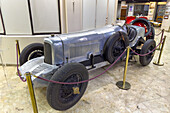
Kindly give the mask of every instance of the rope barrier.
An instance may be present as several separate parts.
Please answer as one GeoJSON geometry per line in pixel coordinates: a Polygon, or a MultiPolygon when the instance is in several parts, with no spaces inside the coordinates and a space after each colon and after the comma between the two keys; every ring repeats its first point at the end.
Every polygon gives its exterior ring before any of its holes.
{"type": "Polygon", "coordinates": [[[18,66],[19,68],[18,61],[18,45],[16,43],[16,50],[17,62],[17,72],[20,78],[23,82],[26,82],[26,79],[23,79],[20,74],[19,70],[18,66]]]}
{"type": "Polygon", "coordinates": [[[163,40],[164,29],[159,33],[155,35],[158,36],[162,33],[161,39],[159,43],[153,50],[148,53],[144,54],[140,54],[136,52],[134,52],[136,51],[131,48],[129,49],[133,50],[131,51],[137,55],[141,56],[145,56],[148,55],[156,50],[158,47],[159,46],[162,44],[164,39],[163,40]]]}
{"type": "MultiPolygon", "coordinates": [[[[126,51],[126,48],[123,53],[114,61],[114,63],[109,66],[105,71],[94,77],[90,79],[78,82],[74,82],[70,83],[55,81],[46,79],[38,76],[32,75],[33,76],[39,79],[49,82],[60,84],[78,84],[87,82],[95,79],[102,75],[107,71],[114,65],[115,65],[116,62],[123,56],[126,51]]],[[[22,79],[22,78],[19,72],[18,65],[18,53],[17,56],[17,71],[20,78],[23,82],[26,82],[26,80],[22,79]]],[[[15,46],[17,47],[17,45],[15,46]]],[[[15,49],[17,50],[17,48],[15,49]]]]}
{"type": "Polygon", "coordinates": [[[161,32],[160,30],[160,33],[154,35],[158,36],[162,33],[164,32],[164,28],[161,32]]]}
{"type": "Polygon", "coordinates": [[[137,55],[141,56],[145,56],[150,54],[150,53],[154,52],[159,45],[163,43],[163,38],[160,43],[151,51],[148,53],[144,54],[140,54],[136,52],[135,51],[135,50],[131,49],[133,48],[130,48],[134,54],[135,53],[137,55]]]}
{"type": "MultiPolygon", "coordinates": [[[[76,82],[68,83],[64,82],[60,82],[46,79],[38,76],[32,75],[35,77],[45,81],[59,84],[78,84],[87,82],[95,79],[102,75],[112,67],[123,55],[126,51],[126,48],[123,53],[119,56],[115,62],[111,65],[103,72],[96,76],[90,79],[84,81],[76,82]]],[[[158,46],[162,43],[163,43],[163,38],[160,43],[150,52],[145,54],[139,54],[135,52],[132,48],[130,48],[132,51],[133,52],[137,55],[141,56],[145,56],[148,55],[154,51],[155,51],[158,46]]]]}
{"type": "Polygon", "coordinates": [[[123,53],[116,59],[118,60],[113,61],[115,62],[111,64],[105,71],[94,77],[90,79],[78,82],[74,82],[70,83],[62,82],[50,80],[37,76],[33,75],[35,77],[45,81],[59,84],[78,84],[88,82],[95,79],[99,77],[105,73],[107,71],[114,65],[115,65],[116,62],[123,56],[126,51],[126,48],[123,53]]]}

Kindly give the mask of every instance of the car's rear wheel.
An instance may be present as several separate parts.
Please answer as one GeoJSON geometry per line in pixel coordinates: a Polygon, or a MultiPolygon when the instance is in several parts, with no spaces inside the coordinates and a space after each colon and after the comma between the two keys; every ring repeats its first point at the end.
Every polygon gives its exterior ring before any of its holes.
{"type": "Polygon", "coordinates": [[[43,44],[39,43],[33,43],[29,45],[24,48],[21,53],[20,57],[19,61],[20,59],[20,65],[22,65],[29,60],[33,59],[34,58],[40,57],[44,55],[44,48],[43,44]]]}
{"type": "MultiPolygon", "coordinates": [[[[80,99],[83,95],[86,89],[88,82],[85,83],[77,84],[68,85],[62,84],[49,83],[47,90],[47,100],[50,106],[55,109],[61,111],[66,110],[70,108],[76,104],[80,99]],[[74,88],[78,88],[80,94],[75,94],[74,92],[74,88]]],[[[79,63],[70,63],[63,66],[58,70],[55,73],[52,77],[51,80],[55,81],[66,82],[78,82],[83,81],[88,79],[88,72],[84,66],[85,65],[83,65],[79,63]]]]}
{"type": "MultiPolygon", "coordinates": [[[[140,54],[146,54],[152,51],[156,46],[156,42],[152,39],[148,39],[144,44],[142,47],[140,54]]],[[[144,56],[140,56],[139,58],[141,65],[145,66],[149,64],[152,60],[154,55],[154,52],[153,52],[148,55],[144,56]]]]}
{"type": "Polygon", "coordinates": [[[104,50],[104,56],[106,60],[110,63],[113,63],[123,52],[129,44],[129,41],[126,34],[124,33],[120,33],[118,32],[114,34],[107,40],[104,50]]]}

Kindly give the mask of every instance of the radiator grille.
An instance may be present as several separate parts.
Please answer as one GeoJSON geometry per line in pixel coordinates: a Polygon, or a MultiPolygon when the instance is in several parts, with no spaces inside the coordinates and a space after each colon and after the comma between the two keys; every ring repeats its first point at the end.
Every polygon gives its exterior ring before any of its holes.
{"type": "Polygon", "coordinates": [[[52,64],[52,54],[51,45],[45,42],[44,45],[44,62],[50,64],[52,64]]]}

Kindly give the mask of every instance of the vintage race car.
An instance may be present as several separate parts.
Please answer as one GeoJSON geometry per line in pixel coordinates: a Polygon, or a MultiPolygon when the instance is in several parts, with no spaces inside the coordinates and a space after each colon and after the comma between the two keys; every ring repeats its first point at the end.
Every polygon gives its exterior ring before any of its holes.
{"type": "MultiPolygon", "coordinates": [[[[121,26],[117,25],[109,25],[102,28],[98,29],[67,34],[55,35],[44,39],[44,44],[35,43],[27,46],[21,53],[20,62],[21,67],[19,69],[20,73],[25,77],[24,75],[27,71],[34,75],[42,77],[50,80],[64,82],[78,82],[90,79],[89,78],[88,73],[89,70],[97,68],[114,62],[123,52],[128,45],[138,53],[144,54],[150,52],[155,48],[156,44],[153,39],[145,39],[145,28],[143,27],[132,25],[125,25],[121,26]]],[[[79,84],[68,85],[64,84],[57,84],[49,82],[44,81],[34,77],[32,77],[33,82],[35,87],[42,87],[47,86],[47,100],[51,107],[57,110],[66,110],[75,105],[80,99],[84,93],[86,89],[88,82],[79,84]],[[75,93],[74,89],[78,89],[80,93],[75,93]]],[[[148,65],[151,61],[153,57],[154,52],[146,56],[140,57],[140,63],[144,66],[148,65]]],[[[130,56],[134,55],[131,51],[130,56]]],[[[147,20],[143,20],[148,24],[147,20]]],[[[121,59],[127,56],[124,55],[121,59]]]]}

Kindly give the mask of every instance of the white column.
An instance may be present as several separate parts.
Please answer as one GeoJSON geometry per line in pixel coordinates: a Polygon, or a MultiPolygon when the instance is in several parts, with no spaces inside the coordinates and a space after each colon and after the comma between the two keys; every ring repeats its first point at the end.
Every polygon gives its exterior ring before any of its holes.
{"type": "Polygon", "coordinates": [[[162,23],[161,29],[165,29],[166,31],[170,31],[170,0],[167,0],[166,8],[164,16],[162,23]],[[169,16],[168,19],[167,19],[164,17],[169,16]],[[166,12],[167,12],[167,13],[166,14],[166,12]],[[168,15],[168,13],[169,13],[169,14],[168,15]]]}

